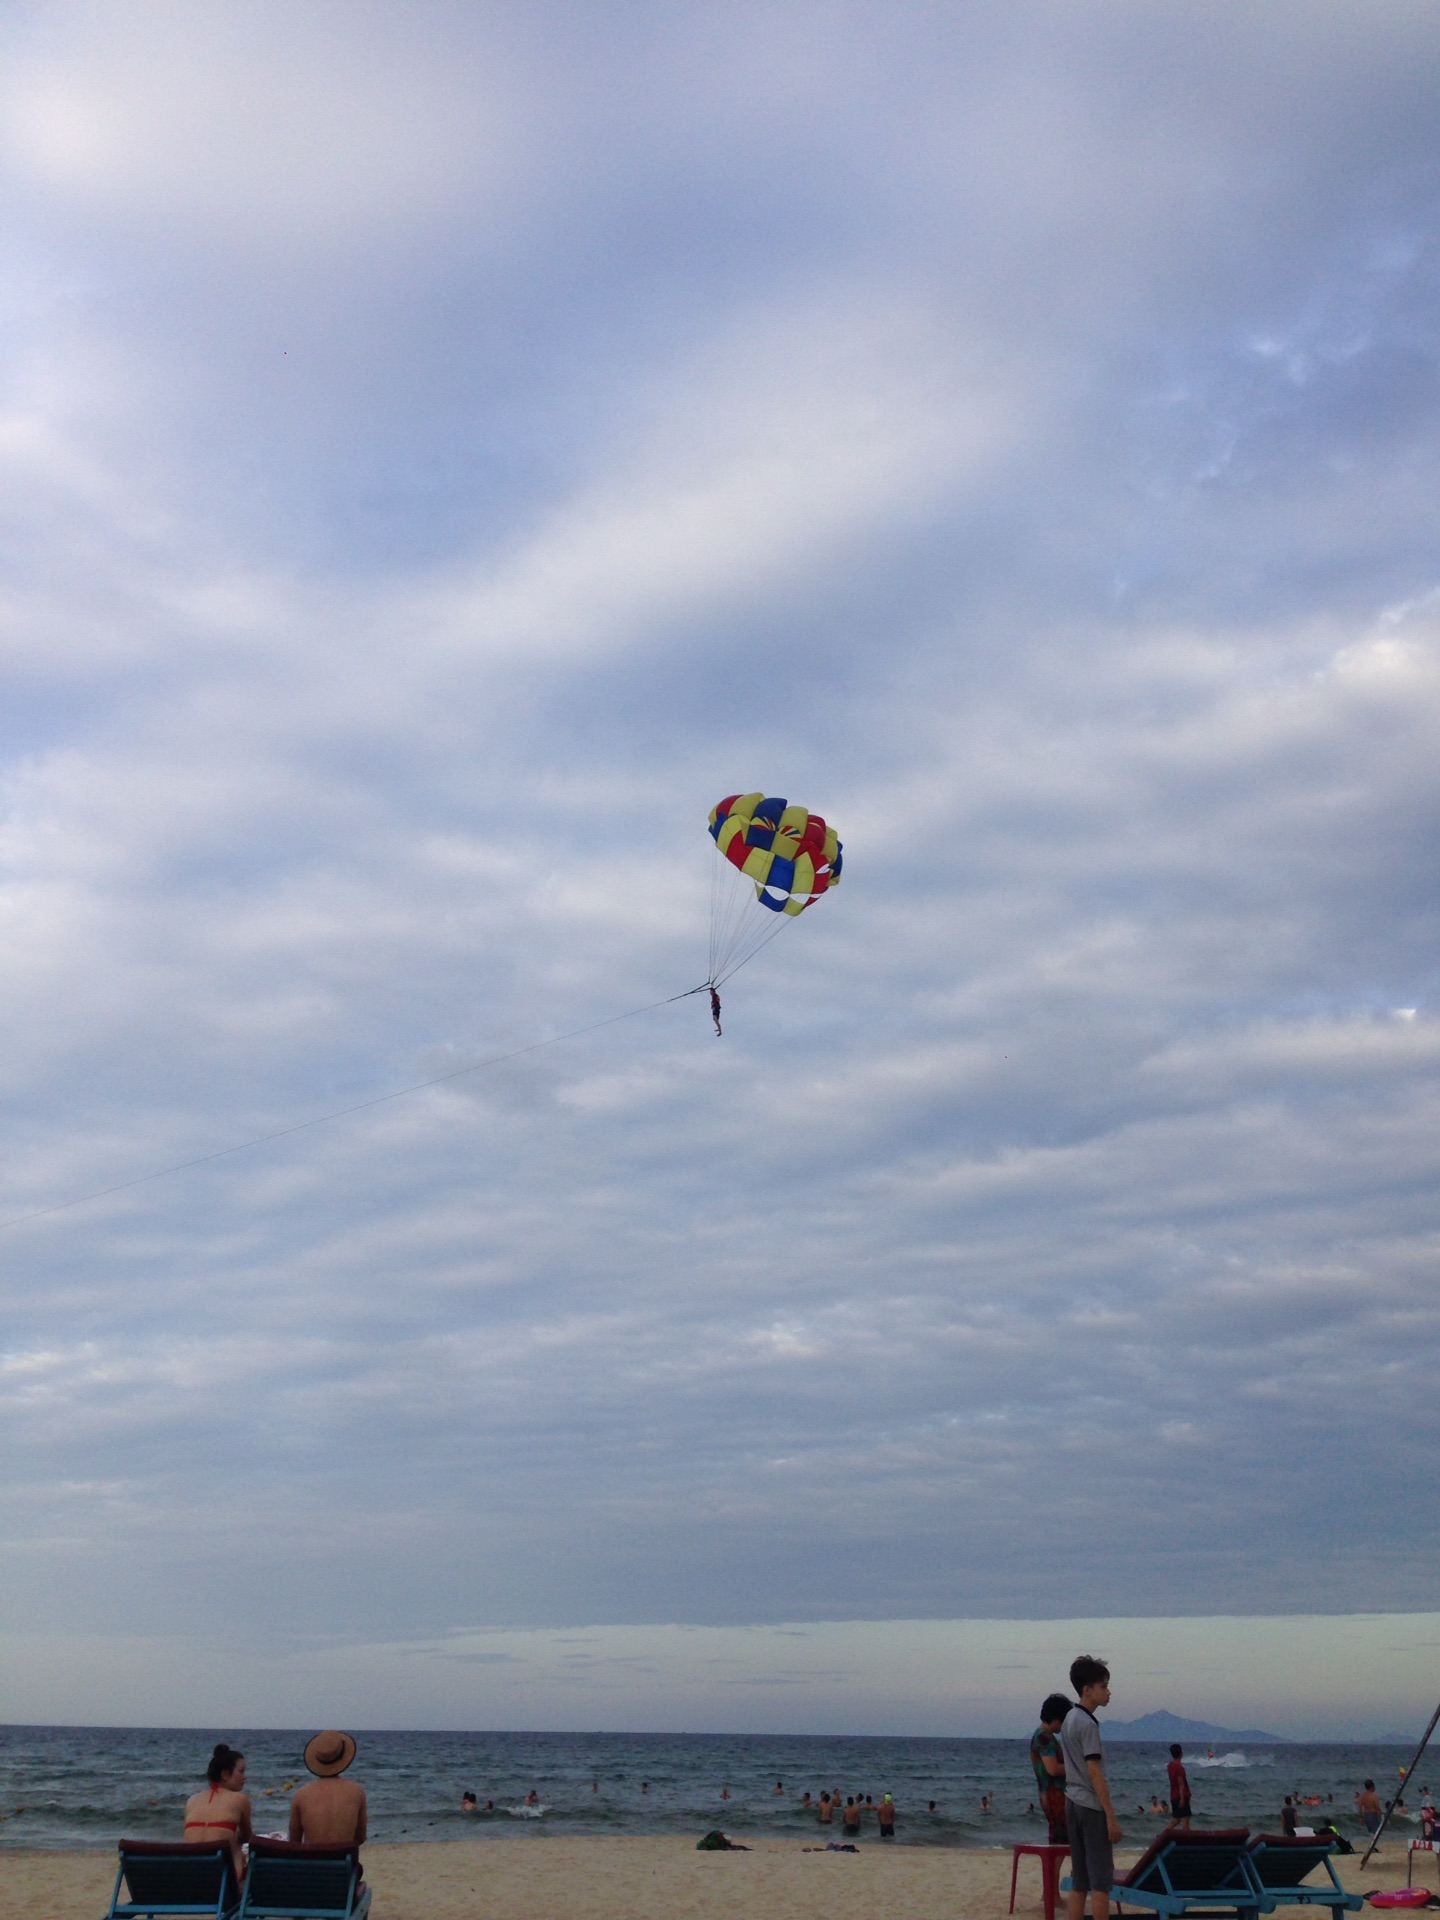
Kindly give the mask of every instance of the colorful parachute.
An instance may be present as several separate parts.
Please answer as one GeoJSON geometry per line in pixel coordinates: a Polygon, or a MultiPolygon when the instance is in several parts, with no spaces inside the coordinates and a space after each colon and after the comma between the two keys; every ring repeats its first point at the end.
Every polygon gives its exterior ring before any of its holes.
{"type": "Polygon", "coordinates": [[[718,866],[712,899],[711,980],[717,983],[746,962],[785,922],[767,923],[763,913],[756,920],[755,906],[790,917],[797,916],[839,881],[842,868],[842,848],[833,828],[803,807],[759,793],[729,796],[712,810],[708,828],[728,866],[718,866]]]}

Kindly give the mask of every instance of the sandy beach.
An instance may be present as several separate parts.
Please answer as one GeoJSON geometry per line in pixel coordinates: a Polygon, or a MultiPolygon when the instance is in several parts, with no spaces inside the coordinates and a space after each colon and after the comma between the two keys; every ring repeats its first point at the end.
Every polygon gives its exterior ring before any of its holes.
{"type": "MultiPolygon", "coordinates": [[[[1005,1920],[1011,1859],[1008,1851],[864,1845],[858,1855],[809,1852],[791,1841],[756,1841],[750,1854],[703,1854],[683,1838],[567,1838],[372,1846],[364,1852],[377,1920],[719,1920],[935,1920],[1005,1920]]],[[[100,1920],[109,1904],[115,1869],[110,1853],[0,1853],[0,1915],[27,1920],[100,1920]]],[[[1369,1864],[1363,1884],[1369,1888],[1404,1884],[1404,1847],[1391,1845],[1369,1864]]],[[[1036,1920],[1042,1912],[1038,1861],[1023,1861],[1016,1916],[1036,1920]]],[[[1336,1862],[1347,1888],[1358,1889],[1359,1854],[1336,1862]]],[[[1428,1886],[1435,1864],[1428,1855],[1415,1877],[1428,1886]]],[[[1136,1856],[1121,1853],[1122,1867],[1136,1856]]]]}

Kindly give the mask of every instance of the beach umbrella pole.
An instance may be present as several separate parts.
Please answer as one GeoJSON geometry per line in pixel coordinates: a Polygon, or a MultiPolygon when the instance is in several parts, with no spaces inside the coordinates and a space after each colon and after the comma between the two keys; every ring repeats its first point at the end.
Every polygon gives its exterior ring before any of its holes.
{"type": "Polygon", "coordinates": [[[1372,1838],[1371,1843],[1360,1861],[1359,1865],[1363,1868],[1377,1848],[1389,1822],[1396,1803],[1402,1796],[1405,1784],[1411,1780],[1435,1729],[1440,1720],[1440,1705],[1437,1705],[1413,1758],[1402,1777],[1402,1787],[1398,1789],[1394,1798],[1387,1802],[1381,1823],[1372,1838]]]}

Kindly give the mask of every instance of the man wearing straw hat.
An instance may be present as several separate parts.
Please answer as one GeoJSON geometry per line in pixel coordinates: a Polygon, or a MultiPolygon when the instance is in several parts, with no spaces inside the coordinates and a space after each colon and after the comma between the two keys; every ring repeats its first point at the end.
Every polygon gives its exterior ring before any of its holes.
{"type": "Polygon", "coordinates": [[[355,1759],[356,1741],[348,1734],[330,1730],[317,1734],[303,1752],[305,1765],[316,1778],[295,1794],[291,1804],[289,1840],[328,1845],[362,1845],[367,1838],[367,1803],[364,1789],[356,1783],[339,1778],[355,1759]]]}

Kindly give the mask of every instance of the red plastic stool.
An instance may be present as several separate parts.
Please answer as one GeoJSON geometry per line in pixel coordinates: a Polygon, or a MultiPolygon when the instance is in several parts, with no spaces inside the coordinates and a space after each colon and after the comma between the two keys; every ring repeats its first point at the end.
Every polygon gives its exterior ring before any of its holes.
{"type": "Polygon", "coordinates": [[[1009,1912],[1014,1913],[1019,1862],[1022,1855],[1032,1854],[1041,1857],[1045,1920],[1055,1920],[1061,1860],[1069,1859],[1070,1851],[1068,1845],[1030,1844],[1013,1846],[1012,1875],[1009,1912]]]}

